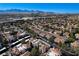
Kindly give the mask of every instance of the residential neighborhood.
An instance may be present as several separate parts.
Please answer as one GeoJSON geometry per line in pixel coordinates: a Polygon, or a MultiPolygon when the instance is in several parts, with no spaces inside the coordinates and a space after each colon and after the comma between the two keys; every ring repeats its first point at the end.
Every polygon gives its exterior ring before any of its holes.
{"type": "Polygon", "coordinates": [[[77,12],[79,9],[77,9],[79,4],[75,5],[77,4],[48,4],[49,3],[43,4],[45,3],[41,4],[42,3],[33,4],[29,3],[31,4],[23,4],[19,3],[21,4],[15,3],[17,4],[12,4],[12,3],[7,5],[7,4],[3,3],[5,4],[0,4],[0,56],[79,56],[79,13],[77,12]],[[64,6],[66,7],[63,7],[64,6]],[[37,9],[34,9],[35,8],[37,9]]]}

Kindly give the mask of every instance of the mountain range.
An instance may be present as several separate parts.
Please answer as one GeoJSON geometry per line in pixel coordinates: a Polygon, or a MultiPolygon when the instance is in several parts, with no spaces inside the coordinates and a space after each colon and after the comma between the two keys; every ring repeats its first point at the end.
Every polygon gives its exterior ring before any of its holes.
{"type": "Polygon", "coordinates": [[[7,9],[5,10],[0,10],[0,13],[54,13],[52,12],[48,12],[36,10],[28,10],[16,9],[7,9]]]}

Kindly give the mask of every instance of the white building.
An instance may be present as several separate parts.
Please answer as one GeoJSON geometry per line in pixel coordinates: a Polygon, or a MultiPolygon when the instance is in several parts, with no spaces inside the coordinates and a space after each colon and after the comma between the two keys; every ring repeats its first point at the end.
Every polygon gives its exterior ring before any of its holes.
{"type": "Polygon", "coordinates": [[[50,48],[49,52],[48,50],[47,56],[60,56],[61,54],[61,52],[59,48],[50,48]]]}

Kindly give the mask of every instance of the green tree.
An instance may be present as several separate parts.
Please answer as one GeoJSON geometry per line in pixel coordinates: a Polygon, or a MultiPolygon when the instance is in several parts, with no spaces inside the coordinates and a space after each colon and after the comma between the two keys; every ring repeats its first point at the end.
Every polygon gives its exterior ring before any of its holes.
{"type": "Polygon", "coordinates": [[[3,41],[3,45],[7,47],[8,46],[8,42],[5,38],[3,41]]]}
{"type": "Polygon", "coordinates": [[[33,49],[32,47],[31,54],[33,56],[39,56],[39,48],[38,47],[34,47],[33,49]]]}
{"type": "Polygon", "coordinates": [[[75,39],[75,33],[70,33],[70,37],[74,39],[75,39]]]}
{"type": "Polygon", "coordinates": [[[66,41],[66,43],[71,43],[75,41],[75,39],[71,37],[69,37],[66,41]]]}
{"type": "Polygon", "coordinates": [[[75,33],[78,33],[79,32],[79,28],[75,28],[75,33]]]}
{"type": "Polygon", "coordinates": [[[53,36],[49,38],[48,40],[52,45],[54,42],[55,37],[53,36]]]}
{"type": "Polygon", "coordinates": [[[60,43],[59,46],[60,48],[64,48],[65,49],[67,47],[65,43],[60,43]]]}

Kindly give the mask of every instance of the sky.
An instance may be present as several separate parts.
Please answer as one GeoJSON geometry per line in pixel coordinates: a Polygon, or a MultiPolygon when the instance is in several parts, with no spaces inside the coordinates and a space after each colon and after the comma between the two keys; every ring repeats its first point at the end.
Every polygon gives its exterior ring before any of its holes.
{"type": "Polygon", "coordinates": [[[37,10],[50,12],[63,13],[79,13],[79,3],[0,3],[0,10],[13,9],[22,9],[33,10],[37,10]]]}

